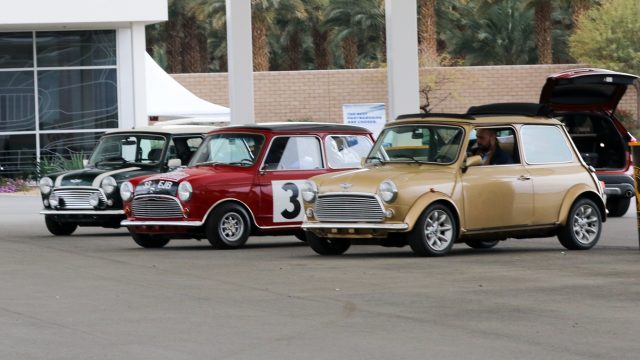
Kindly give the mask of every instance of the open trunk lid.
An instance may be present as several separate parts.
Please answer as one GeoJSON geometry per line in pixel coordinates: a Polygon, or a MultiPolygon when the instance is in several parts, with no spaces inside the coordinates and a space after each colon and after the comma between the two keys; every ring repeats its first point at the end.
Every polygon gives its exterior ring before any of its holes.
{"type": "Polygon", "coordinates": [[[626,91],[628,86],[633,84],[639,76],[602,69],[590,68],[581,68],[573,69],[551,75],[547,79],[540,96],[540,103],[548,106],[557,111],[605,111],[612,114],[626,91]]]}

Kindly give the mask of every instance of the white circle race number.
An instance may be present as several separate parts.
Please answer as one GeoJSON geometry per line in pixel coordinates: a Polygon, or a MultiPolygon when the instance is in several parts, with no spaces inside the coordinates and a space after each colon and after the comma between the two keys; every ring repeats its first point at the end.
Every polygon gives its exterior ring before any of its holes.
{"type": "Polygon", "coordinates": [[[272,181],[273,207],[273,223],[288,222],[303,222],[304,214],[300,189],[305,180],[285,180],[283,181],[272,181]]]}

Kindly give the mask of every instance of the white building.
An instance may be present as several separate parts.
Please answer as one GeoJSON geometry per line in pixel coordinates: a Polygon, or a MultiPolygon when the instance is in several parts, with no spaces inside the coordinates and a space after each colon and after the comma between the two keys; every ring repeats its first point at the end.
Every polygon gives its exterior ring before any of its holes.
{"type": "Polygon", "coordinates": [[[129,128],[147,123],[145,84],[145,25],[167,20],[167,0],[113,0],[105,1],[83,0],[22,0],[18,1],[3,1],[0,5],[0,166],[4,169],[0,174],[21,175],[33,168],[36,158],[47,153],[91,152],[100,133],[113,128],[129,128]]]}

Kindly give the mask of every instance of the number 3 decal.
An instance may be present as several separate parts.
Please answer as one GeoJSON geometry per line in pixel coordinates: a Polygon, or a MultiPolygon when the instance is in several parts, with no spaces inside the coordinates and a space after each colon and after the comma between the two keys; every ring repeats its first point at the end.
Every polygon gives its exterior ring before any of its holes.
{"type": "Polygon", "coordinates": [[[288,180],[286,181],[272,181],[273,205],[273,222],[295,222],[303,220],[302,202],[300,194],[300,187],[304,181],[298,180],[288,180]]]}

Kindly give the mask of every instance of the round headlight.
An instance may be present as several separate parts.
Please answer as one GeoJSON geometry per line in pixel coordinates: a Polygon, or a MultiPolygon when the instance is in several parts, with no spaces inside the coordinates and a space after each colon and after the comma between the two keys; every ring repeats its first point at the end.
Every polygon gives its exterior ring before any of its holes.
{"type": "Polygon", "coordinates": [[[59,198],[57,194],[55,193],[53,193],[49,198],[50,207],[55,208],[59,205],[59,198]]]}
{"type": "Polygon", "coordinates": [[[104,191],[105,193],[109,194],[113,193],[117,186],[116,180],[113,177],[109,176],[105,178],[104,178],[101,183],[101,187],[104,191]]]}
{"type": "Polygon", "coordinates": [[[304,201],[309,202],[313,202],[317,196],[318,190],[317,186],[314,182],[310,180],[306,180],[303,184],[301,188],[301,194],[303,198],[304,201]]]}
{"type": "Polygon", "coordinates": [[[193,190],[191,184],[187,181],[183,181],[185,182],[180,183],[178,187],[178,196],[181,201],[185,202],[191,199],[192,194],[193,190]]]}
{"type": "Polygon", "coordinates": [[[94,207],[95,208],[99,206],[100,204],[100,198],[98,194],[99,193],[93,193],[91,194],[88,199],[90,205],[94,207]]]}
{"type": "Polygon", "coordinates": [[[384,202],[389,203],[393,202],[396,199],[398,190],[395,184],[390,180],[386,180],[381,182],[378,188],[378,193],[384,202]]]}
{"type": "Polygon", "coordinates": [[[53,188],[53,182],[50,177],[45,177],[40,180],[39,185],[42,194],[46,195],[50,193],[52,188],[53,188]]]}
{"type": "Polygon", "coordinates": [[[134,191],[133,186],[130,182],[127,181],[120,185],[120,195],[122,200],[125,201],[130,201],[133,196],[134,191]]]}

